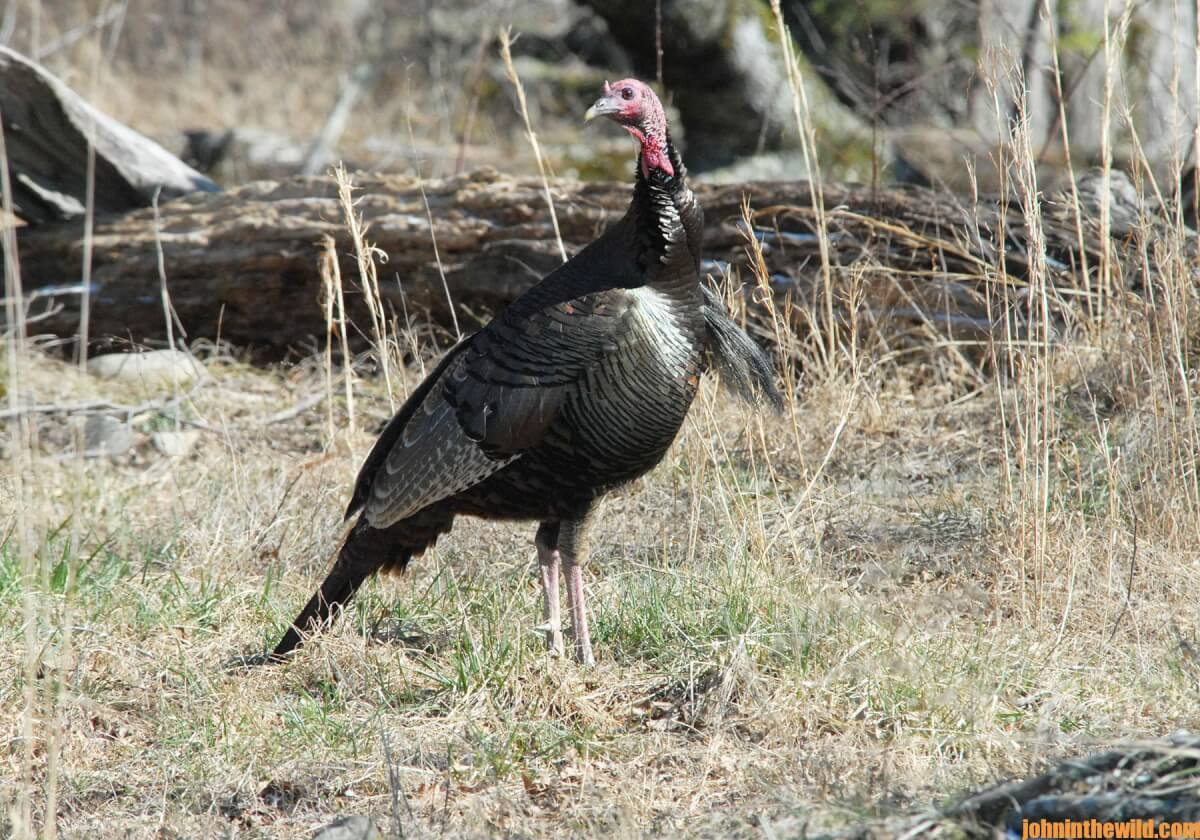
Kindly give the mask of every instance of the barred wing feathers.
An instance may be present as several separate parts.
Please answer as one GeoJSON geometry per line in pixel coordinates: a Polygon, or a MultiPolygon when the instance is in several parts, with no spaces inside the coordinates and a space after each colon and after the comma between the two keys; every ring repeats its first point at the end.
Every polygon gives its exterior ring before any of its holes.
{"type": "Polygon", "coordinates": [[[611,259],[606,266],[599,265],[601,239],[561,267],[481,330],[455,347],[413,394],[384,430],[360,472],[347,517],[362,509],[372,527],[384,529],[428,506],[474,486],[541,443],[572,388],[607,354],[617,352],[630,338],[632,297],[620,287],[587,293],[588,288],[630,281],[634,269],[611,259]],[[602,282],[591,276],[597,268],[609,269],[602,282]]]}

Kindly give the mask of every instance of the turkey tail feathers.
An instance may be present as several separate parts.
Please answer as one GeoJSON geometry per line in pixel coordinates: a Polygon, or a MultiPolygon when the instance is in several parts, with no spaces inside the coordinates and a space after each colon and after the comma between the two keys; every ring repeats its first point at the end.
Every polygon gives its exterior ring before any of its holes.
{"type": "MultiPolygon", "coordinates": [[[[381,567],[381,560],[388,556],[379,551],[378,543],[385,532],[371,530],[363,519],[359,524],[348,534],[331,571],[290,626],[269,657],[272,661],[280,661],[303,643],[307,637],[331,623],[351,599],[366,579],[381,567]]],[[[393,562],[402,567],[408,561],[408,551],[402,557],[393,555],[393,562]]]]}
{"type": "Polygon", "coordinates": [[[720,297],[708,285],[700,284],[705,298],[703,312],[709,335],[708,350],[710,366],[717,371],[722,385],[749,405],[757,406],[766,401],[778,412],[784,407],[784,399],[776,384],[775,372],[769,357],[731,318],[720,297]]]}
{"type": "Polygon", "coordinates": [[[434,505],[415,515],[386,528],[373,528],[365,516],[361,516],[345,538],[333,567],[319,588],[293,622],[268,659],[277,662],[283,660],[309,636],[332,622],[349,602],[366,579],[378,571],[403,572],[408,562],[434,544],[440,535],[450,531],[455,515],[444,506],[434,505]]]}

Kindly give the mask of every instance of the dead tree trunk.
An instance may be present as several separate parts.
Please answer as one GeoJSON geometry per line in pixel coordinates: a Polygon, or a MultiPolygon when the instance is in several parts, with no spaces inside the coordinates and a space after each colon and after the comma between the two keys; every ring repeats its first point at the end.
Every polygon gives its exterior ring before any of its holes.
{"type": "MultiPolygon", "coordinates": [[[[97,222],[93,245],[91,336],[120,336],[141,343],[165,336],[156,248],[160,242],[171,301],[189,338],[217,337],[273,355],[327,333],[319,265],[327,237],[336,241],[350,319],[359,326],[359,347],[372,322],[358,282],[358,269],[331,178],[303,177],[279,183],[261,182],[223,193],[189,195],[161,205],[157,231],[153,211],[142,210],[97,222]]],[[[560,263],[539,181],[510,179],[484,171],[425,185],[433,221],[432,229],[417,185],[411,178],[391,175],[357,175],[357,208],[369,226],[368,238],[388,256],[377,265],[385,305],[392,313],[449,323],[448,294],[467,328],[516,297],[560,263]]],[[[943,326],[953,334],[988,335],[1004,311],[998,254],[1003,247],[1008,275],[1024,274],[1023,217],[1017,208],[1002,215],[994,202],[968,206],[952,196],[918,188],[873,191],[865,186],[825,185],[837,307],[844,304],[843,281],[867,285],[864,298],[873,321],[943,326]]],[[[804,181],[696,188],[706,216],[704,271],[754,285],[748,246],[751,235],[761,244],[774,296],[821,312],[820,260],[808,185],[804,181]],[[743,201],[750,207],[751,226],[743,222],[743,201]]],[[[33,331],[71,338],[79,326],[79,295],[56,291],[79,283],[84,246],[81,224],[67,223],[20,230],[19,251],[33,331]]],[[[552,187],[563,237],[572,252],[590,241],[627,208],[630,190],[627,184],[561,182],[552,187]]],[[[1080,265],[1073,227],[1047,220],[1048,253],[1060,268],[1055,281],[1077,288],[1088,283],[1069,267],[1080,265]]],[[[1097,250],[1088,264],[1100,264],[1097,250]]]]}

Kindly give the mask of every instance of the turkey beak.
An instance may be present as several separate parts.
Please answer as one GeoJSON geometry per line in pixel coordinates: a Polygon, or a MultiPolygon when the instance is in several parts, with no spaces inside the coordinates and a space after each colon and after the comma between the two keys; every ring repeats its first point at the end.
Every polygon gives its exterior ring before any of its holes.
{"type": "Polygon", "coordinates": [[[587,111],[584,116],[584,121],[590,121],[599,116],[604,116],[618,113],[620,109],[619,105],[606,97],[602,97],[595,102],[587,111]]]}

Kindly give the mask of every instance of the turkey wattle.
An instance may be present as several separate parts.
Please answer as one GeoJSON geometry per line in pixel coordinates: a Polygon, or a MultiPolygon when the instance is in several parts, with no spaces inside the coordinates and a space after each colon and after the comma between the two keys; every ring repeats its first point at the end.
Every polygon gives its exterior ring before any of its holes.
{"type": "Polygon", "coordinates": [[[644,474],[661,460],[676,436],[694,398],[701,375],[711,362],[740,394],[751,399],[761,394],[779,403],[769,360],[731,320],[720,300],[699,280],[702,212],[686,182],[686,169],[672,146],[661,102],[647,85],[631,79],[607,85],[586,117],[606,116],[624,127],[640,144],[636,179],[629,211],[598,238],[501,312],[490,324],[452,348],[387,425],[360,470],[346,517],[357,517],[327,577],[270,656],[283,658],[336,613],[370,575],[382,570],[399,570],[449,530],[458,515],[540,522],[535,539],[543,584],[545,628],[552,651],[564,649],[559,600],[560,567],[565,578],[575,655],[582,664],[593,663],[582,573],[587,560],[587,525],[596,502],[603,494],[644,474]]]}

